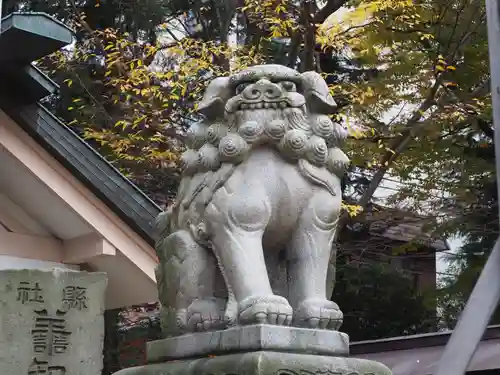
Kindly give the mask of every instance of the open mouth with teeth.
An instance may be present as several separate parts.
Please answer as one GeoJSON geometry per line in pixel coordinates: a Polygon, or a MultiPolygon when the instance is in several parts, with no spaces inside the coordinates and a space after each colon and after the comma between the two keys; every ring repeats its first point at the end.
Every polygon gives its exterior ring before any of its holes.
{"type": "Polygon", "coordinates": [[[261,109],[266,108],[276,109],[280,108],[283,109],[288,107],[292,107],[288,101],[282,100],[283,101],[267,102],[260,102],[254,103],[244,102],[240,103],[237,109],[239,110],[256,109],[261,109]]]}

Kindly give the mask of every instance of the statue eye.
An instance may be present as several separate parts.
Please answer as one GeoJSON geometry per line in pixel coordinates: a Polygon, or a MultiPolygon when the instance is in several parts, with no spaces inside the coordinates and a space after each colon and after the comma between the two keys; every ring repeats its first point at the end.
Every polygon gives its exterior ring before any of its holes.
{"type": "Polygon", "coordinates": [[[296,87],[295,83],[294,83],[290,81],[285,81],[281,83],[282,88],[287,91],[292,92],[292,91],[296,91],[296,87]]]}
{"type": "Polygon", "coordinates": [[[243,83],[239,84],[236,88],[236,95],[241,94],[241,92],[250,84],[248,83],[243,83]]]}

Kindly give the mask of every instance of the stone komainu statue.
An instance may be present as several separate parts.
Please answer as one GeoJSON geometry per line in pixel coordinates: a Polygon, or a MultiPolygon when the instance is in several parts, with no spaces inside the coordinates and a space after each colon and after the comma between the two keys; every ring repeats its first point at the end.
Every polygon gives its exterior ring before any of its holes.
{"type": "Polygon", "coordinates": [[[331,329],[339,329],[343,316],[337,304],[328,300],[333,288],[334,260],[332,245],[341,207],[340,177],[350,161],[339,147],[346,137],[346,131],[327,117],[337,108],[325,82],[316,72],[302,73],[277,64],[251,67],[232,76],[213,79],[198,107],[206,119],[192,126],[188,135],[188,149],[183,155],[183,176],[175,204],[157,219],[158,238],[156,247],[160,262],[157,269],[157,277],[164,329],[169,337],[188,332],[221,329],[231,325],[244,325],[261,323],[331,329]]]}

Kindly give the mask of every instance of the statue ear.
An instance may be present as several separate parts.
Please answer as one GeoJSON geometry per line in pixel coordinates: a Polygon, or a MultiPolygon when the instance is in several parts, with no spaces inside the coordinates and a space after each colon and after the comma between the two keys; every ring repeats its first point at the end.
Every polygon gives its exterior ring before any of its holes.
{"type": "Polygon", "coordinates": [[[230,98],[231,94],[230,92],[229,77],[219,77],[212,80],[208,86],[202,99],[198,105],[198,111],[205,115],[209,119],[215,119],[223,115],[226,101],[230,98]]]}
{"type": "Polygon", "coordinates": [[[324,79],[316,71],[309,71],[301,74],[303,79],[303,92],[307,103],[313,113],[329,114],[334,113],[337,108],[337,105],[332,96],[330,95],[328,86],[324,79]]]}

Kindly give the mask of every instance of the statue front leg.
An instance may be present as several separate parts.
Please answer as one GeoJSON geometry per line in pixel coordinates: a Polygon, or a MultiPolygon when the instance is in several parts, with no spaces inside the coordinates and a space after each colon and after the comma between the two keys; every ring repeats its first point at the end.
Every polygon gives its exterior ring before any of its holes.
{"type": "Polygon", "coordinates": [[[298,226],[287,249],[289,286],[289,298],[294,310],[294,325],[312,328],[337,329],[341,326],[343,316],[337,304],[329,300],[327,293],[327,277],[333,240],[340,212],[341,202],[341,195],[333,196],[325,190],[318,190],[313,197],[299,219],[298,226]]]}
{"type": "Polygon", "coordinates": [[[157,250],[160,256],[160,261],[156,274],[162,306],[162,325],[167,334],[176,335],[187,332],[204,331],[225,328],[224,315],[225,301],[222,297],[217,278],[219,271],[214,257],[210,250],[197,243],[189,232],[185,230],[180,230],[171,234],[157,244],[157,250]]]}
{"type": "Polygon", "coordinates": [[[285,325],[290,324],[292,317],[292,308],[285,298],[274,295],[272,291],[263,253],[262,236],[270,218],[270,205],[266,200],[266,196],[257,189],[245,189],[243,194],[230,194],[224,185],[217,192],[213,200],[207,207],[205,219],[213,246],[226,279],[238,305],[238,323],[242,325],[263,323],[285,325]]]}

